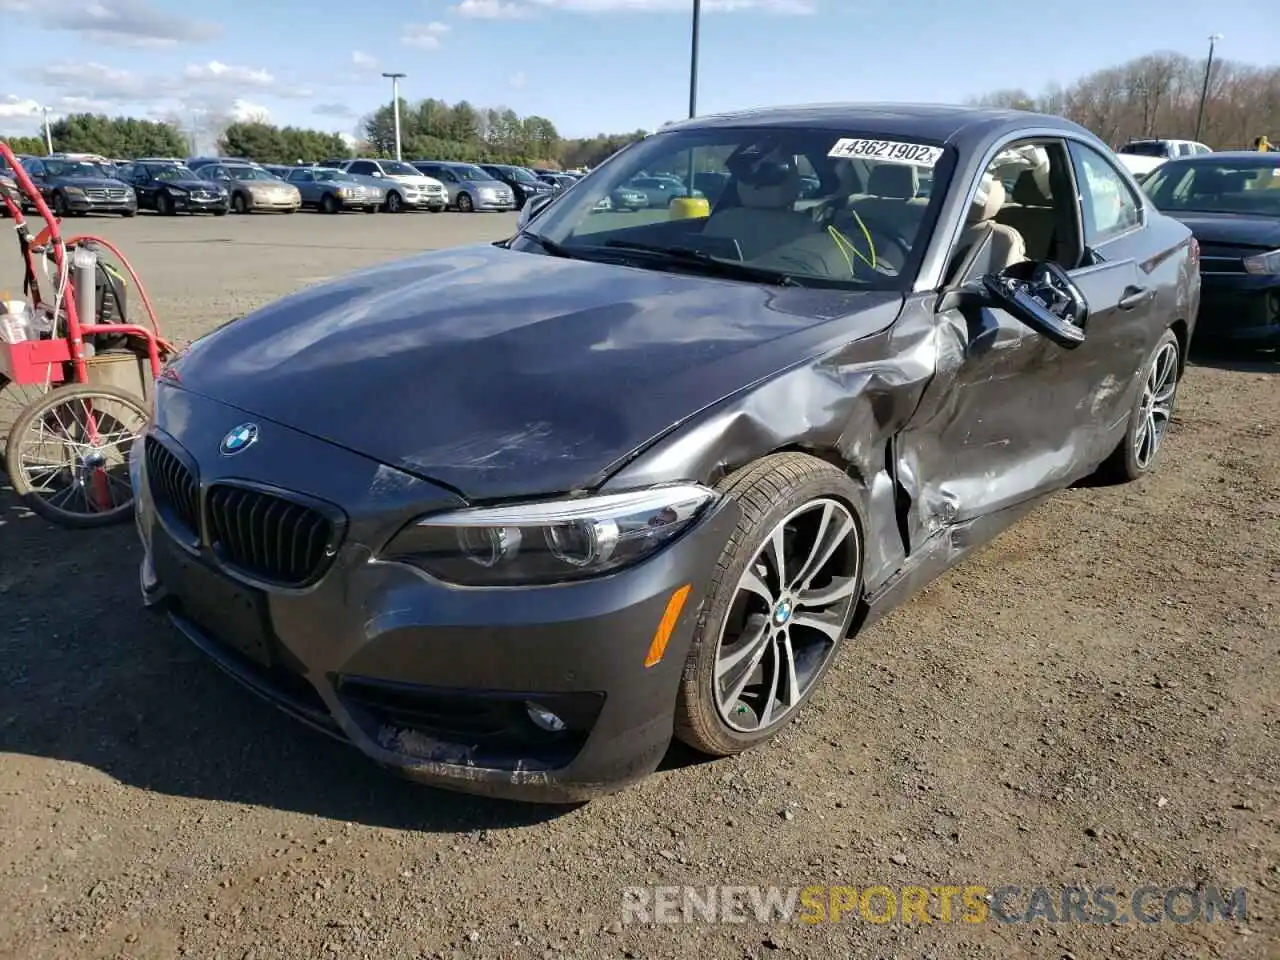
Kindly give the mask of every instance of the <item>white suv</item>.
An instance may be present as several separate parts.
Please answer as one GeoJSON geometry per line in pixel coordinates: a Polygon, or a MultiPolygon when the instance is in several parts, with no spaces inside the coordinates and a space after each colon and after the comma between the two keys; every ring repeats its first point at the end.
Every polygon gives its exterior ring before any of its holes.
{"type": "Polygon", "coordinates": [[[339,168],[351,175],[376,178],[387,191],[385,208],[388,212],[397,213],[409,208],[424,208],[434,212],[443,211],[448,204],[448,194],[443,184],[438,180],[424,175],[418,170],[407,163],[395,160],[357,159],[344,164],[339,168]]]}
{"type": "Polygon", "coordinates": [[[1161,139],[1141,139],[1128,142],[1116,151],[1118,158],[1129,171],[1140,179],[1144,178],[1167,160],[1182,157],[1213,152],[1210,148],[1202,143],[1185,140],[1161,139]]]}

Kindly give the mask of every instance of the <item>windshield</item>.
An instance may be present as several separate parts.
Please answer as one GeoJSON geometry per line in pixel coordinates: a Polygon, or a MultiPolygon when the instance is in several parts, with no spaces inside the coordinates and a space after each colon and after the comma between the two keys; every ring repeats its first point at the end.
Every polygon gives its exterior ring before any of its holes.
{"type": "Polygon", "coordinates": [[[359,183],[354,177],[342,171],[324,168],[320,168],[312,171],[315,180],[319,181],[332,182],[359,183]]]}
{"type": "Polygon", "coordinates": [[[494,178],[476,166],[465,164],[460,164],[445,168],[451,170],[458,176],[463,179],[474,181],[490,181],[494,178]]]}
{"type": "Polygon", "coordinates": [[[419,177],[424,175],[421,172],[407,163],[396,161],[381,161],[381,167],[384,174],[390,176],[410,176],[419,177]]]}
{"type": "Polygon", "coordinates": [[[177,165],[162,165],[164,166],[150,168],[151,175],[156,179],[163,181],[174,181],[200,179],[188,167],[177,165]]]}
{"type": "Polygon", "coordinates": [[[829,287],[904,289],[927,238],[926,226],[949,181],[954,155],[936,143],[884,139],[873,132],[801,127],[704,128],[656,134],[613,157],[531,223],[531,231],[558,248],[559,255],[591,259],[623,259],[631,265],[664,270],[693,269],[690,255],[777,274],[780,282],[829,287]],[[641,246],[679,252],[681,262],[642,251],[619,253],[641,246]],[[690,198],[687,182],[716,187],[710,197],[697,188],[690,198]],[[657,181],[668,188],[634,189],[635,182],[657,181]],[[929,182],[932,200],[921,188],[929,182]]]}
{"type": "Polygon", "coordinates": [[[506,166],[503,170],[514,179],[521,182],[526,182],[539,183],[536,177],[531,172],[524,168],[516,166],[506,166]]]}
{"type": "Polygon", "coordinates": [[[280,179],[264,169],[245,166],[227,166],[226,170],[232,179],[244,181],[270,181],[280,179]]]}
{"type": "Polygon", "coordinates": [[[1141,186],[1159,210],[1170,213],[1191,212],[1246,214],[1265,216],[1280,216],[1280,160],[1260,155],[1258,160],[1242,159],[1167,163],[1156,170],[1141,186]]]}
{"type": "Polygon", "coordinates": [[[84,178],[101,178],[110,177],[109,173],[100,165],[92,161],[80,160],[44,159],[47,176],[55,177],[84,178]]]}

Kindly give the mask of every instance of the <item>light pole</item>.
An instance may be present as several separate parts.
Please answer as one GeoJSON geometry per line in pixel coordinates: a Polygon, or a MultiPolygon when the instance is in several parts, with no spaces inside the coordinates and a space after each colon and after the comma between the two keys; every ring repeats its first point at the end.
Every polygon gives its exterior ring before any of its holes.
{"type": "Polygon", "coordinates": [[[701,0],[693,0],[692,15],[692,25],[689,102],[689,118],[693,118],[696,114],[700,24],[701,0]]]}
{"type": "Polygon", "coordinates": [[[398,161],[402,159],[399,102],[399,95],[398,90],[399,80],[405,78],[406,74],[395,72],[385,72],[381,75],[392,80],[392,97],[394,129],[395,156],[398,161]]]}
{"type": "Polygon", "coordinates": [[[1223,35],[1214,33],[1209,36],[1209,51],[1204,76],[1198,112],[1195,135],[1195,140],[1200,141],[1201,137],[1207,98],[1216,43],[1223,39],[1223,35]]]}
{"type": "Polygon", "coordinates": [[[49,120],[50,108],[46,106],[41,107],[43,118],[43,129],[47,155],[53,155],[53,150],[50,121],[49,120]]]}
{"type": "MultiPolygon", "coordinates": [[[[701,0],[693,0],[692,12],[690,68],[689,107],[688,115],[690,119],[696,117],[698,68],[700,33],[701,0]]],[[[695,196],[694,191],[694,183],[696,171],[694,150],[690,148],[689,157],[689,166],[687,182],[687,196],[691,198],[695,196]]]]}

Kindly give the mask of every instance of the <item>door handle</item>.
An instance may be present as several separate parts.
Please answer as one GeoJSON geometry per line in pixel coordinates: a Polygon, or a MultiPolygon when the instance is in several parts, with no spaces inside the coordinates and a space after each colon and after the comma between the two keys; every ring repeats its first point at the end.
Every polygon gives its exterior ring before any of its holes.
{"type": "Polygon", "coordinates": [[[1145,303],[1154,297],[1155,291],[1151,288],[1131,286],[1126,288],[1120,300],[1118,305],[1121,310],[1131,310],[1145,303]]]}

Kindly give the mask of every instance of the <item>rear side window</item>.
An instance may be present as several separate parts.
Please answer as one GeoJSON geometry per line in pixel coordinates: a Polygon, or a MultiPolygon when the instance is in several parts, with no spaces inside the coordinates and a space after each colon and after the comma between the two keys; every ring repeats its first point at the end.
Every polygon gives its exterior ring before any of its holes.
{"type": "Polygon", "coordinates": [[[348,168],[351,173],[362,175],[369,175],[375,171],[375,165],[369,161],[356,161],[348,168]]]}
{"type": "Polygon", "coordinates": [[[1097,151],[1080,143],[1071,142],[1070,149],[1080,195],[1086,244],[1096,247],[1141,225],[1141,202],[1114,166],[1097,151]]]}

